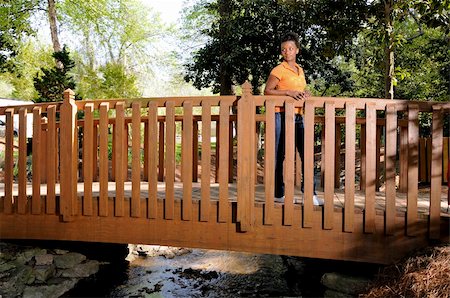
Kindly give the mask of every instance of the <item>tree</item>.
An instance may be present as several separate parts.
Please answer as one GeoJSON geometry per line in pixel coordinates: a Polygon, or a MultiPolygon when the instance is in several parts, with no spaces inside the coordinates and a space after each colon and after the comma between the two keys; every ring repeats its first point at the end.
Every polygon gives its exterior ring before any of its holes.
{"type": "Polygon", "coordinates": [[[3,1],[0,5],[0,72],[11,71],[14,69],[14,65],[11,60],[18,52],[19,47],[24,37],[36,34],[31,26],[29,20],[36,6],[37,0],[17,0],[11,1],[3,1]]]}
{"type": "MultiPolygon", "coordinates": [[[[279,61],[279,45],[281,35],[288,31],[296,31],[301,37],[302,51],[301,62],[311,79],[331,75],[338,75],[339,69],[332,66],[331,61],[334,56],[346,49],[362,24],[363,13],[356,9],[362,6],[363,1],[346,1],[349,11],[347,17],[329,22],[321,21],[320,16],[327,12],[323,8],[334,1],[305,2],[266,0],[248,1],[250,0],[238,1],[221,1],[201,2],[202,9],[208,13],[211,17],[210,27],[202,32],[209,37],[206,44],[195,53],[192,62],[186,63],[186,71],[185,80],[193,83],[197,88],[212,87],[214,92],[222,91],[228,89],[223,86],[226,78],[234,84],[241,84],[246,80],[250,80],[254,88],[254,93],[259,93],[259,88],[265,81],[270,71],[279,61]],[[225,12],[223,6],[227,8],[225,12]]],[[[192,21],[188,14],[187,21],[192,21]]],[[[198,9],[199,5],[194,8],[198,9]]]]}
{"type": "Polygon", "coordinates": [[[63,68],[56,66],[50,69],[42,68],[43,75],[34,77],[34,85],[39,95],[39,97],[35,99],[35,102],[46,102],[61,101],[63,98],[63,91],[69,88],[75,91],[75,83],[70,73],[70,71],[75,65],[71,58],[66,46],[64,46],[61,52],[54,52],[52,56],[58,61],[61,61],[63,68]]]}

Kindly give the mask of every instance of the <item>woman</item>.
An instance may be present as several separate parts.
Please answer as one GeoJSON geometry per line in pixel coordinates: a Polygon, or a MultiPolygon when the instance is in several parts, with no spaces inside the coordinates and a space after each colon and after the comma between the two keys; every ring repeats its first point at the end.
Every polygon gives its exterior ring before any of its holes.
{"type": "MultiPolygon", "coordinates": [[[[269,75],[264,92],[265,95],[280,95],[289,96],[297,100],[306,99],[310,97],[310,93],[306,89],[307,85],[303,69],[297,64],[296,59],[300,51],[299,37],[296,33],[290,32],[283,36],[281,40],[281,54],[283,58],[283,62],[274,68],[269,75]]],[[[285,115],[282,107],[276,107],[275,114],[275,154],[276,158],[275,171],[275,202],[284,202],[284,190],[283,163],[285,155],[285,115]]],[[[302,161],[302,174],[304,171],[304,128],[301,108],[296,108],[295,121],[295,144],[302,161]]],[[[323,205],[323,200],[317,197],[314,190],[313,205],[323,205]]],[[[303,189],[303,178],[302,180],[302,191],[303,189]]]]}

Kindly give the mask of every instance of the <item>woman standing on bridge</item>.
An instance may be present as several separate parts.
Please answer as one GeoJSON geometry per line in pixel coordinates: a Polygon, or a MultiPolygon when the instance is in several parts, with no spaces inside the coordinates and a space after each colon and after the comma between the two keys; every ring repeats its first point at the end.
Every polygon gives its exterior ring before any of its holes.
{"type": "MultiPolygon", "coordinates": [[[[268,78],[264,92],[265,95],[280,95],[289,96],[297,100],[307,99],[311,96],[310,92],[306,89],[307,85],[303,69],[297,64],[296,60],[297,56],[300,52],[300,45],[298,35],[290,31],[281,38],[281,53],[283,60],[281,64],[273,68],[268,78]]],[[[283,107],[276,107],[275,114],[275,154],[276,158],[275,169],[275,202],[284,202],[284,189],[283,166],[285,155],[285,115],[283,107]]],[[[302,175],[304,172],[304,126],[301,108],[296,108],[295,115],[295,145],[302,161],[302,175]]],[[[314,205],[323,205],[323,200],[317,197],[314,189],[314,194],[313,201],[314,205]]],[[[302,179],[302,191],[303,189],[303,177],[302,179]]]]}

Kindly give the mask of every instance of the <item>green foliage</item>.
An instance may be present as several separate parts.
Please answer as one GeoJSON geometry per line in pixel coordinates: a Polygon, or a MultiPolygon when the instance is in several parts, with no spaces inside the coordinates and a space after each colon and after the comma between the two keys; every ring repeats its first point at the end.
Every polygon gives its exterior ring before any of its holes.
{"type": "MultiPolygon", "coordinates": [[[[214,92],[218,92],[222,83],[221,77],[223,70],[235,85],[240,85],[247,79],[253,84],[255,94],[258,89],[266,80],[271,69],[279,63],[279,48],[281,35],[289,31],[294,31],[301,36],[302,53],[300,61],[310,79],[323,78],[341,81],[348,77],[332,64],[332,58],[339,53],[344,53],[361,26],[362,15],[364,15],[365,1],[343,1],[348,10],[335,10],[330,18],[322,18],[330,12],[326,8],[335,2],[325,0],[299,3],[286,1],[267,0],[247,1],[220,0],[208,2],[200,2],[201,9],[210,16],[205,20],[210,20],[210,26],[203,29],[203,34],[209,37],[208,41],[205,46],[196,52],[192,61],[186,64],[186,72],[185,79],[193,83],[196,88],[212,87],[214,92]],[[225,15],[220,9],[224,6],[228,7],[225,15]]],[[[197,16],[195,11],[186,17],[187,22],[195,22],[197,16]]]]}
{"type": "Polygon", "coordinates": [[[53,53],[53,57],[58,61],[62,62],[63,66],[61,69],[55,65],[52,69],[44,68],[42,69],[43,75],[41,76],[37,75],[34,79],[34,85],[39,95],[39,97],[35,99],[35,102],[46,102],[61,101],[63,98],[63,91],[69,88],[75,91],[75,83],[70,73],[70,71],[75,65],[73,61],[70,57],[66,46],[64,46],[62,51],[53,53]]]}
{"type": "Polygon", "coordinates": [[[0,3],[0,72],[11,71],[13,70],[15,65],[11,59],[18,54],[19,47],[24,37],[35,34],[35,33],[30,24],[29,19],[38,3],[38,0],[7,0],[0,3]]]}

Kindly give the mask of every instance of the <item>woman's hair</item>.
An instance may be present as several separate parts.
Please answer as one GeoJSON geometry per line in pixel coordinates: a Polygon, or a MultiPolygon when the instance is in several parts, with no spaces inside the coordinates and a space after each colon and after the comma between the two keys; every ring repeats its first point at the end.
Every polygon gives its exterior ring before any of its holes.
{"type": "Polygon", "coordinates": [[[298,34],[297,34],[293,32],[289,32],[285,34],[284,34],[282,38],[281,39],[281,43],[288,41],[293,41],[297,47],[298,48],[300,48],[299,38],[298,34]]]}

